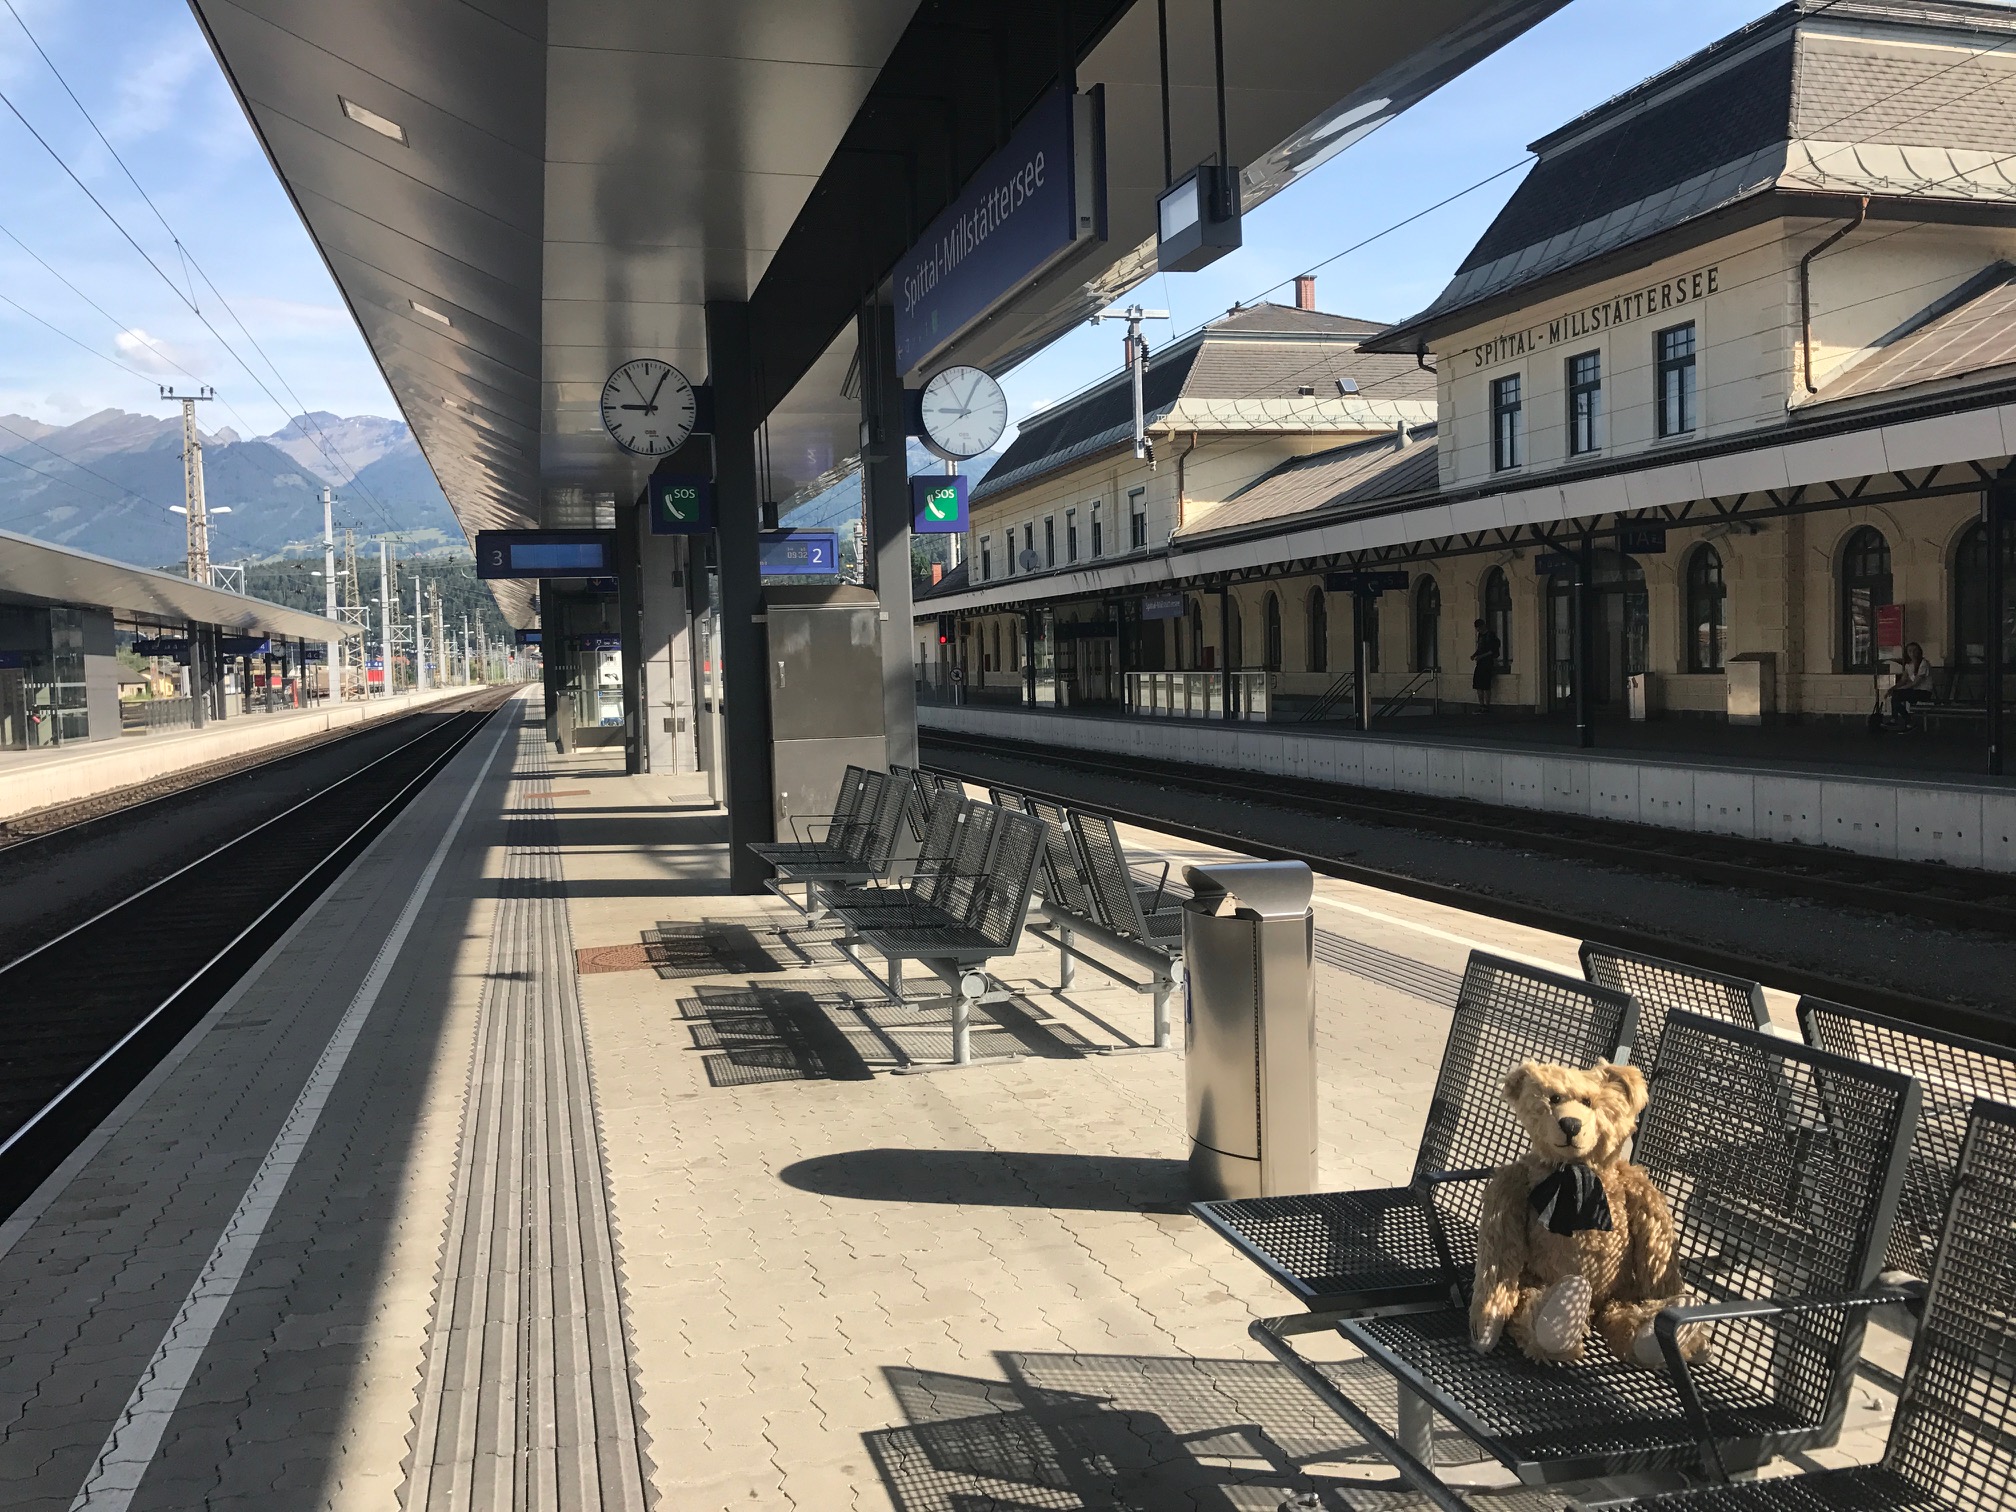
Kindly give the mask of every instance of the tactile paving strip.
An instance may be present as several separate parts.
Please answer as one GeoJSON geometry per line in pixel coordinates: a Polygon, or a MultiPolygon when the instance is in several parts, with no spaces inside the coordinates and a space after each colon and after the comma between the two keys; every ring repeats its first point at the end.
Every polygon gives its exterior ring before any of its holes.
{"type": "MultiPolygon", "coordinates": [[[[546,841],[544,821],[531,816],[514,821],[470,1079],[455,1186],[416,1414],[412,1456],[400,1504],[411,1512],[463,1512],[467,1509],[645,1509],[646,1477],[606,1185],[594,1108],[560,856],[546,841]]],[[[547,770],[544,743],[535,729],[520,737],[518,779],[537,783],[547,770]]],[[[536,791],[521,797],[520,815],[536,816],[547,800],[536,791]]]]}

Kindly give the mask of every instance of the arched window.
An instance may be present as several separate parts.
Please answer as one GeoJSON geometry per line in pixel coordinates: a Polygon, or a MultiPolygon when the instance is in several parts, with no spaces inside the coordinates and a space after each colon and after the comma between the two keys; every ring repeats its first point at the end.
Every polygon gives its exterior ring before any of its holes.
{"type": "Polygon", "coordinates": [[[1224,660],[1226,670],[1235,671],[1243,669],[1245,662],[1243,638],[1243,618],[1238,600],[1228,594],[1225,600],[1225,608],[1228,643],[1224,660]]]}
{"type": "Polygon", "coordinates": [[[1186,670],[1199,670],[1203,669],[1204,627],[1201,601],[1194,596],[1189,598],[1185,622],[1187,630],[1188,645],[1184,648],[1186,670]]]}
{"type": "Polygon", "coordinates": [[[1874,671],[1878,659],[1876,610],[1892,603],[1891,550],[1879,530],[1864,526],[1852,532],[1844,546],[1840,566],[1840,662],[1843,672],[1874,671]]]}
{"type": "Polygon", "coordinates": [[[1277,672],[1283,670],[1284,660],[1281,609],[1278,595],[1271,591],[1265,597],[1263,613],[1263,647],[1264,671],[1277,672]]]}
{"type": "Polygon", "coordinates": [[[1424,577],[1417,585],[1413,598],[1413,636],[1414,668],[1416,672],[1440,671],[1441,666],[1440,637],[1441,598],[1438,585],[1434,579],[1424,577]]]}
{"type": "Polygon", "coordinates": [[[1688,561],[1686,576],[1686,619],[1687,671],[1697,673],[1721,671],[1724,666],[1726,627],[1726,589],[1721,558],[1712,546],[1702,545],[1693,552],[1688,561]]]}
{"type": "Polygon", "coordinates": [[[1311,672],[1326,672],[1328,668],[1328,642],[1327,599],[1324,589],[1319,585],[1311,589],[1308,595],[1306,615],[1307,652],[1307,670],[1311,672]]]}
{"type": "Polygon", "coordinates": [[[1509,582],[1503,569],[1495,567],[1488,571],[1483,581],[1480,597],[1481,616],[1488,631],[1497,637],[1499,648],[1497,668],[1501,675],[1509,673],[1512,666],[1512,600],[1509,582]]]}
{"type": "MultiPolygon", "coordinates": [[[[1986,526],[1977,522],[1964,533],[1954,556],[1952,572],[1953,639],[1948,661],[1954,666],[1977,669],[1985,665],[1989,641],[1989,587],[1986,526]]],[[[2005,540],[2002,573],[2004,589],[2003,660],[2005,667],[2016,664],[2016,532],[2009,532],[2005,540]]]]}

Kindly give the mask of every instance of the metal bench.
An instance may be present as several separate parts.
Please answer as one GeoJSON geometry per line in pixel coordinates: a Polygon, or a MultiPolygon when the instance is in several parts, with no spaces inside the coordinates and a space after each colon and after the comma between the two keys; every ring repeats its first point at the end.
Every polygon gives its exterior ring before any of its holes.
{"type": "MultiPolygon", "coordinates": [[[[844,770],[833,813],[823,824],[815,822],[809,827],[825,829],[824,837],[816,840],[801,837],[795,841],[752,844],[750,850],[773,865],[789,862],[822,860],[843,856],[847,838],[859,819],[867,788],[867,771],[856,765],[849,765],[844,770]]],[[[795,830],[799,824],[795,817],[791,820],[795,830]]]]}
{"type": "Polygon", "coordinates": [[[854,790],[852,812],[841,827],[839,843],[808,848],[759,844],[750,848],[773,866],[773,875],[764,881],[767,889],[795,907],[799,906],[783,890],[788,883],[799,883],[806,889],[802,911],[808,921],[817,921],[823,912],[825,894],[833,887],[863,884],[888,878],[898,861],[905,837],[906,818],[914,802],[909,785],[892,775],[850,768],[849,787],[854,790]]]}
{"type": "Polygon", "coordinates": [[[1828,1051],[1912,1075],[1920,1084],[1923,1104],[1895,1224],[1885,1250],[1885,1269],[1921,1278],[1928,1276],[1948,1206],[1973,1103],[1978,1097],[2016,1105],[2016,1051],[1807,996],[1798,1002],[1798,1020],[1807,1042],[1828,1051]]]}
{"type": "Polygon", "coordinates": [[[1328,1326],[1344,1313],[1447,1302],[1475,1265],[1475,1223],[1486,1175],[1525,1152],[1528,1140],[1499,1090],[1508,1071],[1525,1060],[1581,1065],[1623,1058],[1631,1043],[1638,1010],[1630,995],[1475,951],[1464,974],[1409,1186],[1395,1188],[1203,1202],[1190,1209],[1311,1311],[1286,1331],[1305,1332],[1328,1326]]]}
{"type": "Polygon", "coordinates": [[[928,890],[909,887],[902,898],[865,907],[836,901],[832,909],[849,930],[844,946],[864,945],[891,963],[887,981],[856,960],[897,1002],[903,1000],[900,963],[919,961],[945,984],[951,1004],[952,1066],[971,1065],[970,1026],[972,1008],[987,1002],[1005,1001],[1011,994],[981,969],[987,961],[1017,952],[1029,908],[1032,881],[1042,847],[1041,825],[1029,816],[970,801],[960,808],[947,862],[933,873],[928,890]]]}
{"type": "Polygon", "coordinates": [[[898,918],[920,904],[941,905],[943,888],[947,887],[961,831],[961,818],[970,801],[945,792],[932,796],[917,855],[909,861],[908,876],[899,882],[892,878],[861,885],[828,888],[823,900],[828,912],[844,905],[858,915],[885,909],[898,918]]]}
{"type": "MultiPolygon", "coordinates": [[[[1780,1455],[1831,1444],[1839,1433],[1867,1320],[1865,1306],[1840,1307],[1837,1299],[1870,1292],[1894,1215],[1920,1099],[1913,1078],[1780,1038],[1684,1012],[1669,1016],[1633,1150],[1674,1208],[1679,1258],[1690,1290],[1714,1303],[1789,1303],[1700,1313],[1682,1306],[1663,1313],[1657,1330],[1668,1362],[1664,1372],[1615,1360],[1599,1345],[1592,1360],[1570,1366],[1536,1364],[1506,1341],[1486,1356],[1474,1350],[1465,1306],[1341,1321],[1337,1331],[1429,1408],[1398,1439],[1331,1378],[1300,1357],[1277,1324],[1260,1321],[1250,1331],[1445,1512],[1464,1512],[1465,1504],[1432,1470],[1431,1412],[1441,1414],[1527,1485],[1547,1485],[1615,1477],[1726,1478],[1780,1455]],[[1712,1355],[1689,1367],[1676,1352],[1674,1325],[1712,1316],[1712,1355]]],[[[1864,1300],[1894,1300],[1889,1288],[1864,1300]]]]}
{"type": "Polygon", "coordinates": [[[1743,978],[1706,971],[1659,958],[1584,941],[1578,950],[1585,977],[1590,981],[1635,996],[1639,1010],[1632,1057],[1641,1065],[1655,1065],[1659,1040],[1668,1014],[1674,1011],[1690,1012],[1759,1030],[1767,1029],[1769,1020],[1761,985],[1743,978]]]}
{"type": "MultiPolygon", "coordinates": [[[[1173,1049],[1169,1004],[1182,979],[1181,914],[1173,911],[1175,934],[1148,935],[1148,919],[1160,916],[1146,911],[1128,873],[1133,908],[1117,920],[1104,906],[1090,866],[1076,835],[1075,816],[1053,801],[997,791],[996,798],[1014,797],[1043,825],[1044,845],[1038,888],[1042,901],[1042,920],[1029,931],[1059,951],[1059,991],[1069,990],[1075,980],[1075,963],[1082,961],[1120,985],[1152,999],[1152,1035],[1150,1044],[1109,1047],[1108,1052],[1173,1049]],[[1110,955],[1147,973],[1146,979],[1131,976],[1104,956],[1110,955]],[[1104,955],[1094,955],[1081,948],[1081,938],[1098,946],[1104,955]]],[[[1086,816],[1087,824],[1103,823],[1110,836],[1111,823],[1086,816]]],[[[1117,836],[1110,842],[1117,853],[1117,836]]]]}
{"type": "MultiPolygon", "coordinates": [[[[1633,1503],[1645,1512],[1820,1512],[1824,1509],[1858,1509],[1862,1512],[2003,1512],[2016,1503],[2016,1332],[2009,1301],[2016,1264],[2016,1108],[1986,1100],[1972,1103],[1921,1324],[1907,1366],[1884,1454],[1879,1463],[1664,1494],[1633,1503]]],[[[1691,1310],[1702,1318],[1783,1316],[1776,1308],[1735,1304],[1691,1310]]]]}

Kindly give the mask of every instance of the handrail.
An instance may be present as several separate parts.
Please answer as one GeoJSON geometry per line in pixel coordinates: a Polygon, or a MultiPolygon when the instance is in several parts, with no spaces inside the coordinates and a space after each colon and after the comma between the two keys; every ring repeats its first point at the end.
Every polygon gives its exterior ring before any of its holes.
{"type": "Polygon", "coordinates": [[[1416,673],[1398,692],[1388,696],[1372,716],[1377,720],[1389,717],[1410,702],[1417,690],[1440,676],[1440,669],[1427,669],[1416,673]]]}
{"type": "Polygon", "coordinates": [[[1298,721],[1304,723],[1315,722],[1326,717],[1340,703],[1355,696],[1356,674],[1355,670],[1349,670],[1338,676],[1310,708],[1303,712],[1298,721]]]}

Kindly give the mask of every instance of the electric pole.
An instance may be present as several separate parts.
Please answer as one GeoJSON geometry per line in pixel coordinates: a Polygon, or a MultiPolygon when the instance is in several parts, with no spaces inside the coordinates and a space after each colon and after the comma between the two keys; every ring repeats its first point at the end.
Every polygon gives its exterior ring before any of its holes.
{"type": "Polygon", "coordinates": [[[1145,338],[1140,334],[1143,320],[1169,318],[1169,311],[1145,309],[1136,303],[1115,315],[1100,314],[1090,317],[1090,323],[1097,324],[1106,319],[1125,319],[1128,327],[1125,340],[1126,362],[1131,374],[1133,406],[1133,446],[1135,458],[1142,460],[1152,460],[1152,448],[1146,437],[1143,387],[1148,348],[1145,338]]]}
{"type": "Polygon", "coordinates": [[[421,581],[416,575],[414,583],[415,605],[413,628],[415,683],[415,691],[425,691],[428,686],[426,661],[425,626],[421,581]]]}
{"type": "MultiPolygon", "coordinates": [[[[331,622],[337,619],[337,591],[333,526],[333,498],[331,489],[325,487],[322,491],[324,522],[324,555],[325,615],[331,622]]],[[[341,640],[338,634],[325,642],[325,686],[327,698],[333,702],[341,699],[341,640]]]]}
{"type": "Polygon", "coordinates": [[[391,573],[389,543],[380,538],[380,594],[382,639],[381,643],[382,673],[381,686],[388,697],[396,691],[393,670],[393,623],[396,595],[391,573]]]}
{"type": "Polygon", "coordinates": [[[213,582],[208,539],[208,517],[206,509],[201,445],[195,418],[195,404],[214,398],[214,389],[202,385],[195,394],[180,394],[170,387],[161,386],[161,400],[181,403],[183,418],[183,453],[185,480],[186,572],[189,580],[208,588],[213,582]]]}

